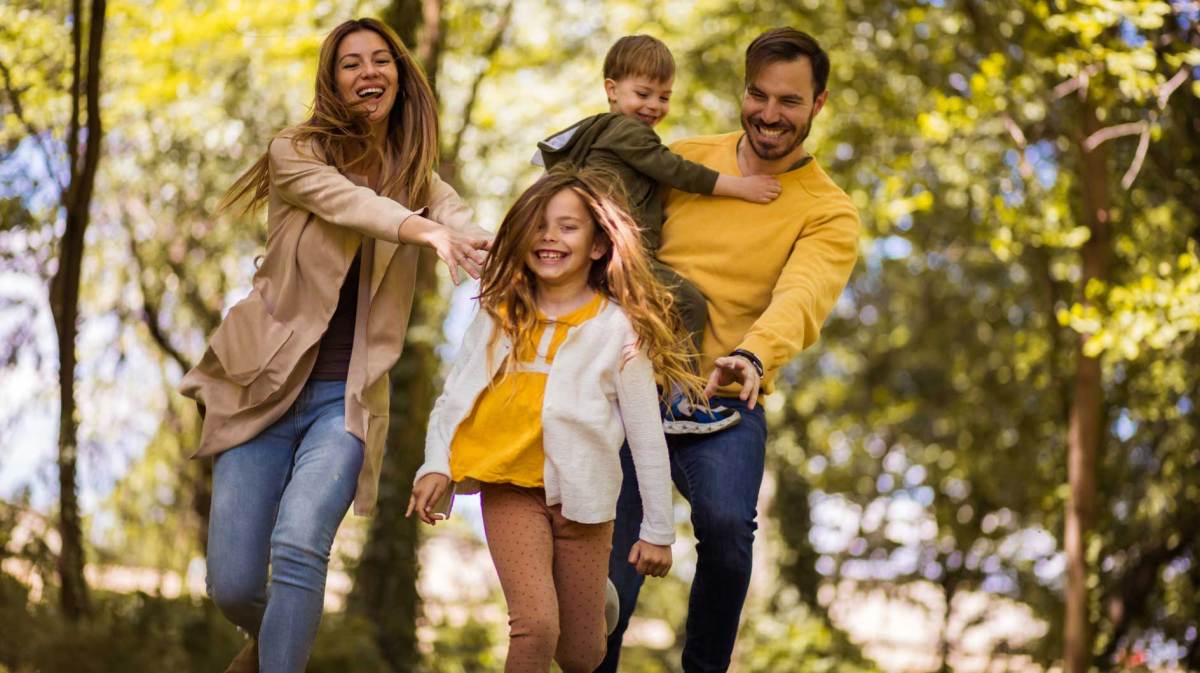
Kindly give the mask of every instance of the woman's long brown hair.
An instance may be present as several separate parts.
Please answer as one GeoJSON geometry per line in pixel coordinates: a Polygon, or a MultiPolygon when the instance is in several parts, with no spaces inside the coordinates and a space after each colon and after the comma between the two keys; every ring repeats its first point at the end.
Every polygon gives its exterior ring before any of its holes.
{"type": "MultiPolygon", "coordinates": [[[[403,193],[411,203],[423,203],[438,154],[438,127],[436,102],[423,71],[391,28],[376,19],[362,18],[347,21],[336,27],[325,39],[320,51],[311,116],[296,128],[291,141],[297,149],[311,146],[318,157],[344,172],[375,159],[381,170],[376,191],[385,195],[403,193]],[[398,94],[389,115],[387,141],[381,149],[371,143],[371,129],[365,112],[341,99],[336,80],[336,55],[341,42],[347,35],[363,30],[375,32],[387,43],[396,65],[398,94]]],[[[218,213],[249,197],[244,211],[254,210],[267,199],[270,185],[268,153],[264,153],[257,162],[236,180],[221,202],[218,213]]]]}
{"type": "MultiPolygon", "coordinates": [[[[645,351],[664,384],[663,393],[666,397],[674,387],[694,402],[703,398],[704,381],[695,374],[689,341],[672,306],[672,297],[655,277],[635,223],[614,176],[600,170],[557,166],[532,185],[517,200],[502,221],[481,276],[480,303],[499,327],[492,340],[502,331],[516,345],[530,340],[537,326],[536,287],[537,279],[525,262],[534,245],[550,199],[566,188],[577,193],[595,225],[595,236],[607,250],[601,258],[592,262],[588,281],[593,290],[616,302],[628,317],[637,336],[637,346],[645,351]]],[[[515,348],[503,366],[511,372],[515,348]]]]}

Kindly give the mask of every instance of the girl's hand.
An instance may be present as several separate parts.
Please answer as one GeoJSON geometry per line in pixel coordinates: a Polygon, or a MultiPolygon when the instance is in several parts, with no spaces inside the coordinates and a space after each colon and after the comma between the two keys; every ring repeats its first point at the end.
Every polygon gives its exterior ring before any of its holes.
{"type": "Polygon", "coordinates": [[[415,485],[405,514],[406,519],[416,512],[420,520],[430,525],[435,525],[437,520],[433,517],[432,506],[437,502],[448,487],[450,482],[449,477],[443,474],[431,473],[423,476],[415,485]]]}
{"type": "Polygon", "coordinates": [[[628,560],[630,564],[634,566],[639,574],[665,578],[672,564],[672,554],[670,546],[653,544],[643,540],[638,540],[632,547],[628,560]]]}
{"type": "Polygon", "coordinates": [[[755,175],[738,178],[737,190],[739,198],[753,203],[766,204],[776,199],[782,193],[782,188],[779,182],[775,177],[767,175],[755,175]]]}

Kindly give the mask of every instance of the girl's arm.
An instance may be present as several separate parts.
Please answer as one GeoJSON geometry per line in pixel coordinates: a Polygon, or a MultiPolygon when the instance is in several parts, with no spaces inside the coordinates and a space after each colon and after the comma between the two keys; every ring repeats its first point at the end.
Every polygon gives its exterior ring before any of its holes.
{"type": "Polygon", "coordinates": [[[625,361],[617,377],[618,402],[634,465],[643,506],[643,517],[639,538],[656,545],[671,545],[675,539],[671,486],[670,464],[658,406],[658,395],[651,363],[645,353],[631,344],[626,346],[625,361]]]}
{"type": "Polygon", "coordinates": [[[441,393],[436,400],[430,414],[425,440],[425,461],[418,470],[414,478],[414,485],[427,474],[443,474],[448,480],[451,476],[450,465],[450,447],[455,428],[449,426],[451,420],[447,418],[447,408],[451,402],[450,395],[462,388],[468,364],[474,351],[479,348],[486,348],[490,333],[491,320],[486,311],[477,308],[477,313],[464,335],[463,340],[448,373],[441,393]]]}

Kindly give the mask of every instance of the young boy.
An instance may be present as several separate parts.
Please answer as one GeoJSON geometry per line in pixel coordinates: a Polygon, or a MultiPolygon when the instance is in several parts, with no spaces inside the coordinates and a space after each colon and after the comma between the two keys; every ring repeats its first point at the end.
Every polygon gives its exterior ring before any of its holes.
{"type": "MultiPolygon", "coordinates": [[[[652,129],[668,112],[676,64],[664,42],[647,35],[623,36],[610,49],[604,61],[604,85],[610,107],[609,112],[588,117],[538,143],[541,161],[548,169],[561,162],[607,169],[624,190],[634,217],[640,225],[644,244],[654,258],[655,274],[672,291],[676,310],[697,351],[707,317],[706,299],[692,283],[656,259],[663,222],[663,203],[659,190],[660,184],[690,193],[734,197],[757,203],[769,203],[782,193],[779,182],[771,176],[744,177],[724,175],[672,153],[652,129]]],[[[730,427],[740,421],[740,413],[719,406],[709,410],[691,407],[678,395],[665,415],[664,429],[667,434],[704,434],[730,427]]]]}

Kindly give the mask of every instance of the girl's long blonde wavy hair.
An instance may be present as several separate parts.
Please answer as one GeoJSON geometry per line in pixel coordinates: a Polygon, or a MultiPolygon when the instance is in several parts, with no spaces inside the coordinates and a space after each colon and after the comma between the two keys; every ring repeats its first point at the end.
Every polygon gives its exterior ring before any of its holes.
{"type": "MultiPolygon", "coordinates": [[[[375,159],[381,168],[376,192],[386,195],[403,193],[411,203],[422,203],[426,198],[431,175],[438,158],[438,127],[436,102],[423,71],[391,28],[376,19],[362,18],[345,21],[336,27],[324,40],[320,50],[312,111],[308,119],[296,127],[291,142],[298,148],[309,144],[320,158],[344,173],[375,159]],[[366,112],[359,107],[345,102],[338,93],[336,71],[338,47],[346,36],[364,29],[378,34],[387,44],[396,65],[398,94],[389,114],[387,140],[382,148],[374,146],[366,112]]],[[[221,212],[248,198],[243,212],[253,211],[264,203],[270,192],[269,155],[265,153],[236,180],[217,209],[221,212]]]]}
{"type": "MultiPolygon", "coordinates": [[[[499,327],[492,340],[502,331],[516,345],[531,340],[538,323],[535,276],[526,261],[535,244],[549,201],[564,188],[576,192],[595,225],[595,237],[607,251],[591,264],[588,280],[590,287],[618,304],[629,318],[637,338],[637,346],[645,351],[662,382],[664,398],[674,387],[694,402],[703,399],[704,381],[694,373],[690,343],[672,306],[672,297],[653,274],[649,258],[615,176],[600,170],[557,166],[522,193],[502,221],[481,276],[480,303],[499,327]]],[[[511,372],[518,349],[512,349],[503,368],[511,372]]]]}

